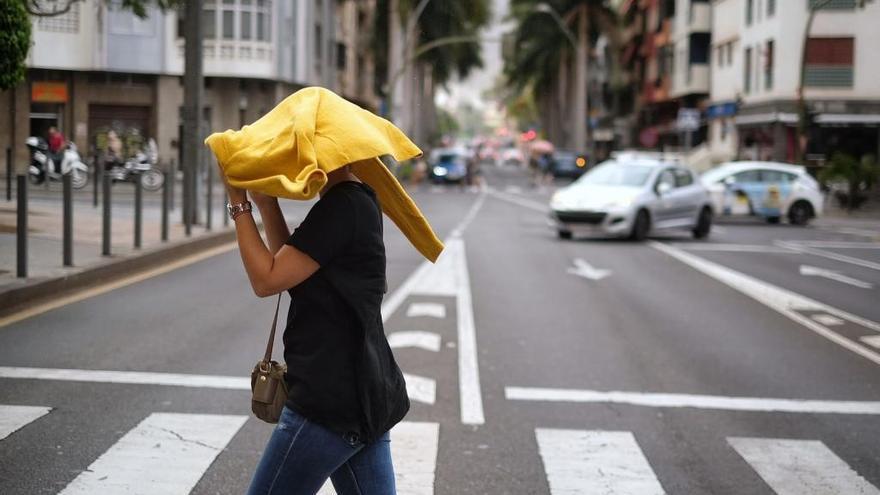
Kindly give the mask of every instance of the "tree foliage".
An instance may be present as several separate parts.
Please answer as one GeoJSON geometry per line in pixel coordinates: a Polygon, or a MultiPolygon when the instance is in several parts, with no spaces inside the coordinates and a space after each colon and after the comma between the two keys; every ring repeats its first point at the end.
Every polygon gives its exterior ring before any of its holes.
{"type": "Polygon", "coordinates": [[[30,19],[24,5],[20,2],[15,0],[7,0],[0,3],[0,90],[7,90],[14,87],[26,76],[26,60],[31,41],[31,26],[30,19]]]}
{"type": "Polygon", "coordinates": [[[856,208],[863,200],[864,192],[873,187],[880,179],[880,166],[873,155],[865,155],[860,159],[846,153],[836,152],[832,156],[829,164],[820,170],[819,179],[827,185],[836,181],[846,182],[847,188],[845,195],[838,195],[838,200],[850,210],[856,208]]]}

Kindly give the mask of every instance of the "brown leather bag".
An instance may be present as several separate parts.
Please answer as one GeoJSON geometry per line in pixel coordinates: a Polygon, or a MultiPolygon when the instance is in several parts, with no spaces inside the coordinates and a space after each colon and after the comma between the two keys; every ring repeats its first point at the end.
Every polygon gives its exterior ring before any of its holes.
{"type": "Polygon", "coordinates": [[[286,366],[278,363],[272,359],[272,355],[278,312],[280,306],[281,294],[279,294],[272,323],[271,329],[264,357],[257,363],[252,372],[251,377],[252,400],[251,402],[252,410],[256,417],[266,422],[273,424],[277,423],[279,419],[288,395],[287,385],[285,379],[286,366]]]}

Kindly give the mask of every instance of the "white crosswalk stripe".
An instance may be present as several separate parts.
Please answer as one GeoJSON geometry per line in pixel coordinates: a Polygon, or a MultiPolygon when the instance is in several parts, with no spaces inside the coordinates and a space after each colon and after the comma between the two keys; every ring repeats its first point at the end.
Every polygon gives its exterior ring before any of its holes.
{"type": "Polygon", "coordinates": [[[0,440],[2,440],[17,430],[50,412],[51,408],[47,407],[35,406],[0,405],[0,440]]]}
{"type": "Polygon", "coordinates": [[[632,434],[624,431],[588,431],[539,428],[535,431],[540,454],[552,495],[604,494],[609,495],[648,495],[665,493],[632,434]]]}
{"type": "Polygon", "coordinates": [[[185,495],[190,492],[220,453],[247,420],[247,416],[191,414],[153,413],[125,435],[78,476],[62,491],[59,495],[118,493],[150,495],[185,495]]]}
{"type": "Polygon", "coordinates": [[[728,442],[778,495],[822,495],[845,494],[880,495],[880,491],[852,469],[820,441],[810,440],[770,439],[758,438],[728,438],[728,442]]]}
{"type": "MultiPolygon", "coordinates": [[[[439,443],[439,424],[426,422],[401,422],[391,430],[391,443],[392,455],[395,472],[397,493],[401,495],[433,495],[438,447],[439,443]]],[[[329,480],[317,495],[335,495],[329,480]]]]}

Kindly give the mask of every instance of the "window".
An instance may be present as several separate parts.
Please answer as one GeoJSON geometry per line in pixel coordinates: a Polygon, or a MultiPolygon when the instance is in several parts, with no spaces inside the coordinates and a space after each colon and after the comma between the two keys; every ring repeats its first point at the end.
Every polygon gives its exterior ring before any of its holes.
{"type": "Polygon", "coordinates": [[[216,17],[215,10],[207,8],[203,10],[203,21],[202,19],[203,37],[205,39],[211,39],[216,38],[216,17]]]}
{"type": "Polygon", "coordinates": [[[748,170],[736,174],[732,176],[735,183],[755,183],[761,181],[761,175],[759,170],[748,170]]]}
{"type": "Polygon", "coordinates": [[[679,168],[674,170],[675,180],[675,187],[683,187],[688,186],[693,184],[693,177],[689,171],[679,168]]]}
{"type": "Polygon", "coordinates": [[[660,175],[655,186],[655,189],[659,189],[660,184],[667,184],[669,187],[671,189],[676,187],[676,178],[674,173],[672,169],[665,169],[660,175]]]}
{"type": "Polygon", "coordinates": [[[746,23],[747,25],[751,25],[753,21],[754,1],[755,0],[746,0],[746,23]]]}
{"type": "Polygon", "coordinates": [[[854,38],[811,38],[807,41],[805,57],[805,85],[813,87],[853,87],[854,38]]]}
{"type": "MultiPolygon", "coordinates": [[[[70,6],[70,10],[64,14],[54,16],[38,17],[36,21],[37,28],[41,31],[65,33],[78,33],[80,21],[80,3],[74,3],[70,6]]],[[[56,6],[44,5],[46,11],[52,11],[56,6]]]]}
{"type": "Polygon", "coordinates": [[[222,35],[223,39],[235,39],[235,21],[234,0],[223,0],[222,21],[222,35]]]}
{"type": "Polygon", "coordinates": [[[773,87],[774,56],[775,58],[774,49],[774,40],[768,40],[766,48],[764,72],[765,82],[765,89],[770,91],[773,87]]]}
{"type": "Polygon", "coordinates": [[[770,183],[790,183],[795,181],[797,177],[795,174],[774,170],[769,170],[765,169],[760,171],[761,182],[770,183]]]}
{"type": "Polygon", "coordinates": [[[774,15],[775,14],[776,6],[776,1],[774,0],[767,0],[767,16],[768,18],[774,15]]]}
{"type": "Polygon", "coordinates": [[[728,66],[733,64],[733,49],[734,43],[730,41],[727,45],[727,62],[728,66]]]}
{"type": "Polygon", "coordinates": [[[751,93],[751,77],[752,49],[747,47],[744,52],[744,93],[751,93]]]}
{"type": "Polygon", "coordinates": [[[724,47],[723,45],[719,45],[716,49],[716,57],[717,65],[720,67],[724,66],[723,65],[724,47]]]}
{"type": "Polygon", "coordinates": [[[240,15],[241,21],[241,27],[240,36],[242,40],[248,40],[252,39],[252,13],[249,11],[242,11],[240,15]]]}
{"type": "Polygon", "coordinates": [[[856,5],[856,0],[808,0],[810,8],[815,8],[815,6],[821,2],[823,3],[822,10],[851,10],[855,9],[856,5]]]}

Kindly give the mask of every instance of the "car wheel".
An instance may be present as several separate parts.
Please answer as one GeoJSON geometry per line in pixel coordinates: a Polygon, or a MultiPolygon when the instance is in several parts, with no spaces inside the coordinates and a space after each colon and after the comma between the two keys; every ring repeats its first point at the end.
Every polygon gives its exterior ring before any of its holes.
{"type": "Polygon", "coordinates": [[[772,217],[767,217],[766,219],[767,223],[773,224],[777,224],[780,223],[780,217],[776,216],[772,217]]]}
{"type": "Polygon", "coordinates": [[[637,215],[633,224],[632,230],[629,238],[634,241],[642,241],[646,238],[650,228],[650,218],[648,212],[645,210],[640,210],[637,215]]]}
{"type": "Polygon", "coordinates": [[[708,207],[704,207],[699,216],[696,227],[692,231],[694,238],[699,239],[704,239],[710,234],[712,222],[712,212],[708,207]]]}
{"type": "Polygon", "coordinates": [[[565,240],[569,240],[572,239],[572,233],[571,231],[559,229],[557,232],[558,238],[565,240]]]}
{"type": "Polygon", "coordinates": [[[794,225],[804,226],[808,224],[813,215],[812,209],[809,203],[801,200],[793,204],[789,210],[789,222],[794,225]]]}

